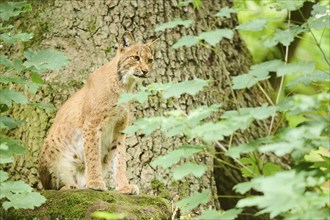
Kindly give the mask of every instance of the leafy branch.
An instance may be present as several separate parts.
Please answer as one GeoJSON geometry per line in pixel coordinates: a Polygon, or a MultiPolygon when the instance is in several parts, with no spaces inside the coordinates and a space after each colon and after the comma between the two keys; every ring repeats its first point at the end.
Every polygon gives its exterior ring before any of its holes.
{"type": "MultiPolygon", "coordinates": [[[[20,141],[5,135],[12,129],[14,129],[24,123],[24,121],[12,119],[9,115],[8,110],[12,107],[13,103],[24,105],[29,105],[43,109],[51,109],[54,105],[43,103],[31,103],[25,93],[25,90],[34,95],[43,82],[40,74],[50,70],[57,70],[64,66],[69,61],[68,57],[57,51],[48,50],[34,51],[29,49],[24,52],[24,58],[20,59],[11,59],[10,57],[3,55],[0,56],[0,69],[3,73],[0,77],[0,92],[1,96],[0,101],[0,164],[7,164],[13,162],[14,155],[21,155],[25,153],[25,148],[22,146],[20,141]],[[25,88],[24,92],[20,91],[16,91],[17,85],[23,85],[25,88]],[[29,77],[24,76],[29,75],[29,77]]],[[[40,193],[34,192],[30,186],[22,181],[11,181],[8,173],[0,169],[0,197],[3,201],[2,206],[6,210],[12,207],[16,209],[25,208],[33,209],[43,204],[46,200],[40,193]]],[[[4,23],[0,23],[1,32],[0,37],[1,46],[10,46],[20,42],[27,42],[33,38],[33,34],[29,33],[17,33],[13,32],[14,26],[10,25],[4,26],[4,23]]],[[[21,13],[31,11],[31,6],[24,1],[22,2],[12,2],[0,3],[0,18],[4,21],[10,21],[10,18],[17,16],[21,13]]]]}
{"type": "MultiPolygon", "coordinates": [[[[313,35],[311,28],[321,29],[329,28],[329,15],[326,11],[326,7],[318,4],[314,4],[313,17],[301,24],[291,24],[291,12],[300,8],[304,1],[286,1],[276,0],[275,9],[287,12],[287,22],[284,29],[275,27],[275,31],[260,43],[269,48],[281,43],[285,48],[284,62],[280,60],[270,60],[251,66],[250,71],[232,78],[232,93],[235,98],[234,90],[247,89],[257,86],[272,106],[263,105],[252,108],[238,108],[234,111],[226,111],[216,120],[210,118],[213,112],[217,112],[221,105],[201,106],[187,113],[178,109],[174,111],[167,112],[162,116],[138,119],[126,132],[135,132],[139,130],[148,135],[158,129],[169,137],[179,135],[184,136],[189,139],[199,139],[203,145],[182,146],[154,160],[150,165],[162,167],[166,169],[173,167],[172,171],[174,179],[180,179],[191,174],[198,178],[206,172],[205,165],[200,165],[191,160],[194,154],[204,154],[235,169],[239,168],[222,160],[207,150],[213,144],[238,163],[243,176],[250,178],[250,181],[236,185],[235,190],[243,194],[253,189],[259,191],[261,195],[250,197],[242,197],[236,208],[243,208],[249,206],[257,206],[261,211],[256,214],[269,213],[271,218],[279,215],[285,218],[290,218],[294,216],[307,216],[312,217],[316,213],[324,219],[329,202],[324,200],[329,195],[329,191],[323,190],[321,185],[329,180],[329,175],[325,175],[329,161],[329,138],[326,134],[330,127],[329,121],[324,118],[330,114],[327,106],[330,100],[329,90],[313,95],[291,94],[285,95],[280,99],[286,88],[293,88],[300,84],[308,85],[312,84],[317,85],[330,81],[328,72],[317,69],[315,62],[298,61],[290,64],[288,59],[290,46],[295,37],[300,37],[301,33],[311,32],[318,48],[322,50],[320,44],[313,35]],[[232,146],[233,135],[238,131],[246,131],[254,120],[264,120],[271,118],[267,136],[236,146],[232,146]],[[256,155],[272,153],[279,157],[290,155],[295,165],[291,171],[285,170],[277,164],[265,161],[256,155]],[[262,81],[268,80],[272,71],[281,81],[274,102],[261,85],[262,81]],[[286,119],[290,126],[285,127],[278,131],[278,126],[274,129],[275,115],[281,115],[281,120],[286,119]],[[317,162],[308,160],[306,155],[314,154],[318,151],[317,162]],[[230,148],[226,148],[223,143],[225,137],[229,137],[230,148]],[[180,163],[182,157],[190,162],[180,163]],[[285,82],[285,78],[291,78],[295,76],[291,81],[285,82]],[[274,183],[279,186],[287,186],[274,189],[274,183]],[[289,121],[296,118],[300,119],[293,123],[289,121]],[[310,164],[307,169],[305,163],[310,164]],[[317,18],[316,14],[323,15],[317,18]],[[313,202],[319,199],[319,203],[313,202]]],[[[232,39],[234,30],[224,29],[216,29],[212,30],[221,19],[228,18],[240,10],[223,7],[215,16],[215,20],[210,29],[195,36],[190,35],[181,37],[172,47],[176,48],[200,45],[213,51],[218,55],[217,46],[223,38],[232,39]]],[[[166,99],[179,98],[181,94],[191,91],[190,95],[197,94],[204,86],[193,86],[195,82],[186,81],[179,83],[157,84],[142,88],[137,94],[120,97],[120,102],[126,102],[134,100],[145,102],[148,98],[158,92],[166,99]],[[176,94],[165,96],[173,85],[176,94]],[[188,90],[186,84],[190,85],[188,90]]],[[[177,205],[187,212],[210,199],[209,192],[204,190],[178,202],[177,205]]],[[[277,18],[253,18],[249,22],[236,26],[235,30],[255,32],[262,31],[270,22],[280,20],[277,18]]],[[[193,21],[176,20],[159,26],[158,31],[183,26],[188,29],[193,21]]],[[[214,210],[210,210],[195,219],[212,218],[220,218],[221,213],[214,210]]],[[[228,219],[236,218],[240,212],[234,209],[223,213],[235,212],[237,214],[228,219]]]]}

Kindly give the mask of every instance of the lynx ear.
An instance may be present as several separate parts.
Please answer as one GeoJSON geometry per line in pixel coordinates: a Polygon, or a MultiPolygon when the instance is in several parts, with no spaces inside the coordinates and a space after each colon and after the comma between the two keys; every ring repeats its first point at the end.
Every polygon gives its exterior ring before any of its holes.
{"type": "Polygon", "coordinates": [[[122,37],[122,40],[121,45],[123,48],[128,47],[129,47],[135,42],[134,38],[131,33],[126,31],[126,33],[125,31],[122,37]]]}
{"type": "Polygon", "coordinates": [[[159,40],[160,42],[160,38],[158,38],[153,41],[146,44],[151,48],[155,48],[154,47],[158,42],[159,40]]]}

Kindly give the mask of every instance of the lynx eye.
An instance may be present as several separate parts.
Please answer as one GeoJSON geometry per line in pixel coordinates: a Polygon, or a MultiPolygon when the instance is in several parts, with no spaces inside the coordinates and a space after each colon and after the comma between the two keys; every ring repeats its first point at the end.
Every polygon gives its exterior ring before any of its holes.
{"type": "Polygon", "coordinates": [[[149,64],[153,63],[154,60],[150,58],[149,60],[148,58],[148,62],[149,64]]]}
{"type": "Polygon", "coordinates": [[[136,61],[140,61],[140,57],[138,56],[133,56],[133,59],[136,61]]]}

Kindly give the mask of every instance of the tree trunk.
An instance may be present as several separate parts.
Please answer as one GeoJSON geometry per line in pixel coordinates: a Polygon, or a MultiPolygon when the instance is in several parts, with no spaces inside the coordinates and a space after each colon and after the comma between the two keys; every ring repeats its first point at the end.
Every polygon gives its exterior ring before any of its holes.
{"type": "MultiPolygon", "coordinates": [[[[71,1],[55,0],[49,1],[33,2],[33,11],[30,15],[26,15],[20,26],[29,31],[34,32],[35,36],[32,46],[40,43],[39,48],[52,48],[60,50],[72,59],[70,64],[60,71],[47,73],[44,77],[46,83],[32,100],[49,103],[53,103],[58,107],[86,81],[88,74],[110,60],[114,55],[118,44],[117,39],[126,30],[131,31],[137,41],[145,41],[160,38],[159,44],[156,48],[154,70],[146,83],[158,82],[181,81],[195,77],[212,80],[212,84],[202,92],[195,96],[184,96],[174,101],[178,105],[153,97],[146,105],[132,105],[132,111],[133,121],[137,118],[159,115],[178,106],[184,110],[188,111],[202,104],[222,103],[225,110],[235,109],[242,106],[255,106],[266,101],[259,91],[253,89],[234,93],[231,88],[231,76],[247,72],[252,59],[236,31],[232,40],[223,39],[213,50],[200,46],[189,48],[174,49],[170,47],[182,36],[190,34],[194,35],[212,28],[232,28],[238,23],[235,14],[229,19],[225,18],[218,22],[214,16],[222,7],[231,6],[230,0],[219,1],[215,0],[203,1],[202,7],[198,10],[194,10],[192,6],[176,7],[177,1],[144,0],[136,1],[103,0],[91,1],[71,1]],[[162,32],[154,32],[156,25],[178,18],[195,20],[191,28],[180,27],[162,32]]],[[[197,191],[204,188],[214,188],[213,172],[209,172],[199,180],[188,178],[184,181],[177,182],[171,181],[169,170],[154,169],[149,165],[150,161],[185,142],[183,137],[171,138],[166,138],[157,132],[149,136],[145,136],[138,133],[131,135],[127,138],[128,168],[128,175],[131,182],[139,185],[143,193],[158,194],[172,198],[177,194],[184,196],[193,191],[197,191]],[[165,179],[165,185],[161,182],[165,179]]],[[[55,111],[46,111],[26,106],[16,106],[11,113],[16,119],[25,119],[26,123],[15,131],[15,136],[21,138],[28,151],[26,155],[17,158],[11,170],[16,179],[24,179],[37,188],[42,188],[38,180],[36,167],[40,148],[55,115],[55,111]]],[[[215,169],[215,178],[219,195],[233,195],[231,187],[242,179],[241,174],[220,162],[215,169]]],[[[251,129],[251,137],[257,137],[264,127],[262,126],[251,129]]],[[[219,200],[224,208],[233,206],[232,200],[219,200]]],[[[235,136],[237,142],[243,142],[247,137],[235,136]]],[[[203,158],[208,164],[213,165],[212,158],[203,158]]]]}

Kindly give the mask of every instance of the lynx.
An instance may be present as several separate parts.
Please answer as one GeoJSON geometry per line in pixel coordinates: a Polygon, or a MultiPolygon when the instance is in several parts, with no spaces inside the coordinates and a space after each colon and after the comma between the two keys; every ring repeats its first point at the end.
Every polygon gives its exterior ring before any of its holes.
{"type": "Polygon", "coordinates": [[[44,189],[82,189],[86,188],[103,191],[107,189],[104,179],[105,175],[109,172],[112,164],[116,191],[126,194],[139,194],[139,188],[135,185],[129,184],[126,174],[126,156],[125,135],[122,131],[127,128],[129,121],[129,104],[117,105],[118,98],[121,93],[131,91],[139,78],[145,78],[151,69],[153,62],[152,48],[155,41],[147,44],[135,43],[134,39],[130,33],[124,32],[120,45],[114,58],[108,63],[91,73],[84,87],[77,92],[63,104],[57,113],[54,122],[44,143],[41,151],[39,165],[39,175],[44,189]]]}

